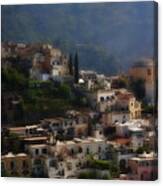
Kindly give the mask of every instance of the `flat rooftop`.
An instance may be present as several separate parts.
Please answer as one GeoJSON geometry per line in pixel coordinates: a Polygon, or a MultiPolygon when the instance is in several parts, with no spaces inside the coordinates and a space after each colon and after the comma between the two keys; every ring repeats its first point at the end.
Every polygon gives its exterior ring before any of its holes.
{"type": "Polygon", "coordinates": [[[43,140],[47,140],[49,138],[46,136],[40,136],[42,137],[38,136],[40,137],[28,137],[24,138],[24,141],[36,141],[43,140]]]}
{"type": "Polygon", "coordinates": [[[38,148],[47,147],[49,145],[45,144],[31,144],[33,145],[29,145],[29,147],[34,148],[38,148]]]}

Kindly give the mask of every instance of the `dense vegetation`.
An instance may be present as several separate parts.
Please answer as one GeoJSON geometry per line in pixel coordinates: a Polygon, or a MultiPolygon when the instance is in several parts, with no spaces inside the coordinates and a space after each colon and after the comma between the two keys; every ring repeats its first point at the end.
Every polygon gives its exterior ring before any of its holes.
{"type": "Polygon", "coordinates": [[[111,160],[112,161],[106,160],[102,160],[94,159],[93,157],[89,157],[91,158],[88,158],[88,163],[87,161],[88,170],[86,170],[80,173],[78,177],[78,178],[85,179],[110,179],[115,178],[119,176],[119,170],[117,165],[115,161],[111,160]],[[106,171],[104,173],[100,172],[102,171],[106,171]]]}
{"type": "Polygon", "coordinates": [[[102,175],[99,171],[93,170],[88,170],[90,171],[81,172],[78,177],[80,179],[98,179],[109,180],[112,178],[108,175],[110,174],[106,174],[102,175]]]}
{"type": "Polygon", "coordinates": [[[7,131],[3,131],[1,140],[2,154],[4,154],[8,152],[13,152],[15,154],[22,152],[23,152],[23,146],[22,144],[19,136],[15,134],[10,133],[7,131]]]}
{"type": "Polygon", "coordinates": [[[108,170],[109,174],[109,177],[116,178],[114,177],[118,177],[119,173],[119,171],[116,161],[115,157],[114,156],[112,160],[104,160],[94,159],[94,158],[90,156],[88,159],[88,167],[94,170],[108,170]]]}
{"type": "MultiPolygon", "coordinates": [[[[8,121],[8,114],[4,111],[2,115],[2,121],[5,122],[17,123],[18,122],[33,122],[46,117],[51,117],[64,114],[66,110],[70,109],[74,107],[82,107],[87,105],[82,95],[78,99],[78,94],[74,89],[73,85],[65,83],[61,83],[55,82],[50,80],[45,82],[43,81],[32,80],[22,72],[12,66],[6,68],[2,68],[2,87],[3,95],[6,96],[9,94],[17,95],[16,96],[19,101],[19,103],[13,111],[14,117],[13,121],[8,121]]],[[[7,103],[2,103],[2,108],[3,106],[7,103]]]]}

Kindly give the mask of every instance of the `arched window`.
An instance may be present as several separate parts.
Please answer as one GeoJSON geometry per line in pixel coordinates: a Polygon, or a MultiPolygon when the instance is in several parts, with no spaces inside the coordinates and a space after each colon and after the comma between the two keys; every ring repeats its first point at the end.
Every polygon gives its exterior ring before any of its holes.
{"type": "Polygon", "coordinates": [[[106,98],[109,102],[110,98],[108,95],[106,98]]]}
{"type": "Polygon", "coordinates": [[[84,152],[83,151],[81,147],[79,147],[79,151],[78,149],[79,153],[80,153],[84,152]]]}
{"type": "Polygon", "coordinates": [[[100,101],[103,102],[104,101],[104,97],[100,97],[100,101]]]}

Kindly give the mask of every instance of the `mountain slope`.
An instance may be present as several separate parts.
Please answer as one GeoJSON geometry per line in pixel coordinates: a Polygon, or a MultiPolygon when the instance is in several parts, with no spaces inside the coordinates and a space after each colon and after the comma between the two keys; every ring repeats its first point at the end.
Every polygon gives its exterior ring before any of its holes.
{"type": "Polygon", "coordinates": [[[51,42],[60,47],[67,52],[74,52],[74,50],[78,50],[82,67],[94,69],[100,72],[105,71],[106,73],[117,72],[119,64],[123,69],[130,66],[133,61],[141,57],[149,57],[153,56],[153,33],[154,31],[153,2],[139,2],[135,3],[115,3],[79,4],[33,5],[6,6],[2,6],[2,41],[7,41],[9,40],[19,42],[51,42]]]}

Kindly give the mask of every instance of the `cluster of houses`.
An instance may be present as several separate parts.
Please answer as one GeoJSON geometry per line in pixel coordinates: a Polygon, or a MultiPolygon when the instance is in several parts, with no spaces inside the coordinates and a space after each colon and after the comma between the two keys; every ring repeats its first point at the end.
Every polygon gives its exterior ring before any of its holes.
{"type": "Polygon", "coordinates": [[[18,154],[14,154],[11,152],[2,156],[2,169],[6,170],[10,175],[25,176],[41,177],[44,176],[51,178],[76,178],[80,172],[87,168],[88,155],[93,155],[95,159],[106,160],[112,160],[112,148],[116,151],[117,166],[119,167],[123,174],[120,174],[118,179],[149,180],[157,179],[157,155],[153,150],[155,145],[156,137],[155,132],[151,136],[152,128],[152,124],[147,120],[139,119],[129,120],[125,122],[117,122],[109,126],[115,129],[113,133],[114,138],[109,140],[104,132],[105,127],[102,122],[92,128],[91,129],[91,135],[88,135],[89,126],[88,119],[91,119],[91,112],[90,116],[83,114],[80,115],[81,118],[76,117],[58,118],[48,119],[42,120],[39,124],[8,128],[9,132],[13,134],[17,134],[20,138],[23,145],[24,152],[18,154]],[[148,145],[150,151],[140,154],[136,151],[145,145],[148,145]],[[62,139],[58,138],[62,135],[62,139]],[[124,170],[128,170],[124,174],[124,170]]]}
{"type": "MultiPolygon", "coordinates": [[[[11,42],[7,43],[3,43],[2,46],[2,58],[7,59],[10,57],[15,57],[15,58],[19,56],[23,62],[22,66],[23,64],[24,66],[24,59],[29,59],[28,64],[30,64],[30,77],[33,79],[44,81],[48,80],[50,78],[55,79],[67,76],[69,75],[68,63],[69,57],[63,54],[58,48],[54,48],[52,45],[48,44],[30,44],[18,43],[16,44],[11,42]]],[[[6,65],[6,60],[4,60],[4,61],[6,65]]]]}
{"type": "MultiPolygon", "coordinates": [[[[78,178],[81,172],[89,170],[88,161],[88,156],[93,156],[94,159],[99,160],[111,161],[116,158],[116,163],[119,173],[116,179],[125,180],[156,180],[158,175],[157,154],[157,132],[155,129],[157,122],[153,115],[142,115],[142,103],[136,99],[135,95],[130,91],[124,88],[112,88],[113,80],[120,77],[116,76],[109,77],[102,74],[98,74],[93,71],[81,70],[78,85],[75,86],[85,95],[89,102],[91,108],[83,110],[68,110],[63,117],[46,118],[33,125],[25,125],[18,127],[7,127],[7,131],[12,134],[19,136],[22,146],[23,152],[16,154],[10,152],[2,155],[2,170],[7,172],[10,176],[21,176],[59,178],[78,178]],[[114,158],[112,153],[114,150],[114,158]]],[[[60,50],[52,47],[51,45],[43,45],[38,53],[33,54],[32,65],[30,69],[31,78],[44,81],[51,79],[63,80],[69,77],[68,64],[68,57],[62,54],[60,50]]],[[[150,104],[154,104],[154,64],[150,61],[135,65],[130,69],[129,76],[136,78],[141,78],[139,76],[145,80],[146,96],[150,104]]],[[[20,44],[20,46],[15,46],[13,50],[19,50],[22,52],[28,51],[31,46],[20,44]]],[[[13,52],[2,47],[2,54],[6,56],[13,52]]],[[[106,173],[110,174],[109,168],[106,173]]]]}

